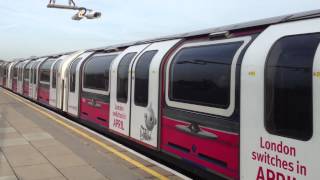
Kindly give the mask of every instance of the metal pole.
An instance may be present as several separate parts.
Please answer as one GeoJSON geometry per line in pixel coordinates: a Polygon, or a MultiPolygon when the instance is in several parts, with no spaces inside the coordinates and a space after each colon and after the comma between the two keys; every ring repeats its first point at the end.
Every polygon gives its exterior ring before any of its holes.
{"type": "Polygon", "coordinates": [[[64,9],[77,10],[81,10],[86,9],[84,10],[92,11],[91,9],[83,8],[85,7],[71,6],[63,5],[53,4],[49,4],[48,3],[47,8],[53,8],[64,9]]]}

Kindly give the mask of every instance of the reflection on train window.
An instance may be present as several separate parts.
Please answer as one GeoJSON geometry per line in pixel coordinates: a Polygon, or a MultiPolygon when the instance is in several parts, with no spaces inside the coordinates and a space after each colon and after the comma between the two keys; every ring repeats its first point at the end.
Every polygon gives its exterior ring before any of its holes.
{"type": "Polygon", "coordinates": [[[121,60],[118,67],[117,78],[117,101],[119,102],[126,103],[128,98],[128,78],[129,68],[130,64],[134,57],[135,57],[136,53],[129,53],[125,55],[121,60]]]}
{"type": "Polygon", "coordinates": [[[46,60],[40,67],[40,82],[45,82],[49,83],[50,81],[50,72],[51,66],[54,62],[54,59],[48,59],[50,60],[46,60]]]}
{"type": "Polygon", "coordinates": [[[144,107],[148,105],[149,79],[149,70],[150,64],[153,58],[157,52],[157,50],[152,50],[154,51],[148,51],[142,54],[139,59],[136,65],[135,70],[135,81],[134,100],[135,104],[139,106],[143,106],[144,107]]]}
{"type": "Polygon", "coordinates": [[[226,109],[230,103],[230,87],[231,65],[235,54],[242,44],[244,42],[234,42],[230,43],[216,44],[201,46],[183,48],[176,54],[172,62],[170,72],[169,98],[173,101],[192,104],[201,105],[226,109]]]}
{"type": "Polygon", "coordinates": [[[313,131],[313,119],[312,84],[312,70],[315,53],[320,40],[320,34],[308,34],[304,35],[289,36],[278,40],[271,50],[267,60],[265,72],[265,126],[268,131],[273,134],[306,141],[311,138],[313,131]]]}
{"type": "Polygon", "coordinates": [[[117,55],[113,54],[114,55],[104,55],[94,56],[89,59],[85,66],[84,75],[84,88],[98,90],[104,91],[108,91],[109,87],[109,72],[112,61],[116,58],[117,55]]]}
{"type": "Polygon", "coordinates": [[[78,63],[83,59],[80,57],[73,61],[70,69],[70,92],[75,92],[76,76],[76,70],[78,63]]]}
{"type": "Polygon", "coordinates": [[[53,75],[52,80],[52,88],[56,88],[56,84],[57,74],[59,68],[62,61],[60,58],[54,65],[53,70],[52,77],[53,75]]]}

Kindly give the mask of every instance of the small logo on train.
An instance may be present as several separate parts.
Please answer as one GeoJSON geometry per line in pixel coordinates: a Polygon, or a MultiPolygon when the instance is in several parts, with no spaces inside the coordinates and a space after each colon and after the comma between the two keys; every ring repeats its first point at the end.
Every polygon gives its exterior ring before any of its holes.
{"type": "Polygon", "coordinates": [[[141,125],[140,130],[140,140],[150,141],[152,138],[152,131],[157,123],[157,121],[154,112],[152,108],[152,104],[150,104],[147,109],[147,111],[144,115],[145,122],[145,126],[141,125]]]}

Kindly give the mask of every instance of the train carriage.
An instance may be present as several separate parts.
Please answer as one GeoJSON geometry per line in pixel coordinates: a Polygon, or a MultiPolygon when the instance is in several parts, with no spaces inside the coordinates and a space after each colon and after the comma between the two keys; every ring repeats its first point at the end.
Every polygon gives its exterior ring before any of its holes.
{"type": "Polygon", "coordinates": [[[227,26],[171,36],[96,49],[86,50],[32,59],[32,61],[18,61],[0,64],[0,85],[8,88],[23,95],[67,113],[86,122],[102,127],[106,131],[159,153],[159,157],[165,155],[174,157],[178,161],[210,173],[212,178],[270,180],[319,179],[320,173],[317,169],[320,159],[316,152],[320,146],[319,106],[320,68],[320,11],[311,11],[257,21],[227,26]],[[24,82],[22,87],[19,81],[24,82]]]}

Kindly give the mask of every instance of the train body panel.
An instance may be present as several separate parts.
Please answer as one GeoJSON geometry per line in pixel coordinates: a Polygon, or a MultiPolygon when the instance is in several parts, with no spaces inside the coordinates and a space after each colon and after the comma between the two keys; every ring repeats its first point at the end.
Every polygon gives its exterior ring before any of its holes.
{"type": "Polygon", "coordinates": [[[16,63],[19,63],[17,62],[13,62],[9,64],[8,69],[7,84],[7,88],[12,90],[13,84],[13,69],[16,63]]]}
{"type": "Polygon", "coordinates": [[[159,98],[160,90],[160,68],[163,59],[170,49],[176,45],[181,39],[165,41],[153,43],[149,46],[138,56],[133,64],[132,69],[131,90],[129,94],[131,101],[130,130],[130,137],[134,139],[138,142],[144,144],[148,145],[154,148],[159,148],[159,136],[160,128],[159,113],[160,102],[159,98]]]}
{"type": "Polygon", "coordinates": [[[131,73],[131,69],[134,62],[137,57],[143,50],[147,48],[151,44],[143,44],[141,45],[131,46],[121,53],[122,54],[115,59],[111,69],[111,78],[110,101],[110,113],[109,128],[113,131],[124,136],[130,136],[130,107],[131,77],[132,79],[131,73]]]}
{"type": "Polygon", "coordinates": [[[166,76],[164,77],[165,85],[164,100],[166,105],[164,106],[161,121],[162,125],[161,130],[161,149],[167,153],[174,154],[188,161],[195,161],[200,166],[205,167],[211,170],[227,177],[238,178],[239,172],[239,147],[240,143],[239,132],[239,117],[236,96],[238,89],[236,89],[237,69],[237,64],[240,58],[240,55],[251,40],[250,36],[218,40],[194,40],[190,42],[186,42],[176,49],[170,57],[166,65],[165,72],[166,76]]]}
{"type": "Polygon", "coordinates": [[[63,110],[64,112],[68,112],[68,103],[69,85],[69,81],[68,76],[69,78],[69,73],[68,69],[75,58],[76,58],[80,55],[86,51],[82,50],[80,51],[78,51],[71,54],[66,58],[64,59],[60,70],[59,70],[61,75],[61,79],[59,79],[61,86],[58,87],[62,88],[62,90],[58,95],[57,101],[59,107],[58,108],[63,110]]]}
{"type": "Polygon", "coordinates": [[[21,95],[23,94],[24,82],[24,71],[25,67],[29,61],[30,60],[27,60],[23,61],[20,65],[18,69],[18,74],[17,89],[17,93],[21,95]]]}
{"type": "Polygon", "coordinates": [[[79,101],[80,95],[79,97],[80,91],[80,75],[81,77],[80,71],[81,73],[80,69],[82,64],[86,59],[87,58],[93,54],[93,52],[85,52],[77,57],[70,65],[70,66],[68,69],[68,77],[69,81],[68,86],[69,86],[68,90],[68,100],[67,105],[68,103],[67,111],[69,114],[74,116],[77,117],[79,116],[79,101]]]}
{"type": "Polygon", "coordinates": [[[38,96],[39,77],[39,68],[42,62],[48,58],[41,58],[39,59],[38,60],[34,62],[33,66],[31,68],[31,79],[32,83],[30,84],[32,84],[29,90],[29,96],[31,92],[31,97],[33,100],[37,100],[38,96]]]}
{"type": "Polygon", "coordinates": [[[241,179],[307,179],[311,180],[320,178],[320,173],[318,169],[320,157],[317,153],[320,147],[319,100],[319,67],[320,57],[319,46],[320,18],[273,25],[260,34],[249,48],[244,57],[241,74],[241,175],[241,179]]]}
{"type": "Polygon", "coordinates": [[[50,102],[49,98],[50,94],[50,88],[53,77],[51,75],[52,69],[54,64],[57,60],[57,58],[55,57],[52,57],[48,58],[42,62],[41,63],[39,67],[39,78],[38,83],[39,81],[38,90],[38,98],[39,102],[44,104],[46,105],[50,105],[49,102],[50,102]]]}
{"type": "Polygon", "coordinates": [[[87,59],[83,66],[82,72],[81,85],[80,111],[81,119],[88,121],[101,126],[105,128],[109,128],[110,94],[110,82],[111,74],[110,70],[112,64],[116,58],[122,52],[95,52],[91,57],[87,59]]]}
{"type": "Polygon", "coordinates": [[[49,105],[52,107],[57,108],[57,81],[58,73],[57,73],[63,59],[63,57],[58,57],[56,61],[53,64],[50,71],[50,82],[49,99],[49,105]]]}
{"type": "Polygon", "coordinates": [[[31,82],[31,68],[34,62],[35,61],[30,60],[26,65],[23,70],[23,91],[22,95],[25,97],[29,97],[31,82]]]}

